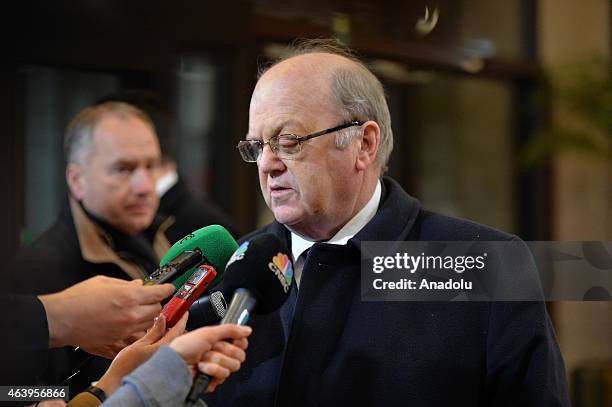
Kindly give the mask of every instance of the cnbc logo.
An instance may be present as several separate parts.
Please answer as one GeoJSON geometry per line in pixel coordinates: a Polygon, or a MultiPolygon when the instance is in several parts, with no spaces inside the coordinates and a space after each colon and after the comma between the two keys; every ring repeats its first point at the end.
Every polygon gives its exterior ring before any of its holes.
{"type": "Polygon", "coordinates": [[[274,272],[276,276],[281,284],[285,293],[289,293],[288,292],[290,288],[293,276],[293,271],[291,262],[287,255],[283,253],[279,253],[273,257],[271,262],[268,265],[269,269],[274,272]]]}

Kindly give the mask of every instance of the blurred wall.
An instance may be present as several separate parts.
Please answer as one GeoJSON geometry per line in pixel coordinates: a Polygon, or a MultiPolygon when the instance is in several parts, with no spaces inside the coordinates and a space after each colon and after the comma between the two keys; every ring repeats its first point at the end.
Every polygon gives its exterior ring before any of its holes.
{"type": "MultiPolygon", "coordinates": [[[[575,154],[563,154],[554,159],[553,202],[553,240],[612,240],[612,165],[595,159],[575,154]]],[[[554,68],[573,62],[582,57],[587,57],[596,52],[610,55],[610,0],[541,0],[539,4],[537,28],[539,59],[545,68],[554,68]]],[[[612,302],[558,302],[555,309],[556,328],[567,369],[570,373],[582,363],[593,360],[612,359],[612,302]]],[[[561,124],[572,119],[553,107],[553,119],[561,124]]]]}

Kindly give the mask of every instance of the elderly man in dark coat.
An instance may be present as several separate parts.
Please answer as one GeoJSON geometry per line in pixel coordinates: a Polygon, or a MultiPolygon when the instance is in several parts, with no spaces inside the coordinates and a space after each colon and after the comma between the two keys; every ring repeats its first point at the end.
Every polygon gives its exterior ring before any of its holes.
{"type": "Polygon", "coordinates": [[[297,49],[295,53],[266,70],[260,77],[251,99],[248,135],[238,146],[244,161],[256,162],[263,196],[276,221],[251,235],[270,232],[285,240],[296,259],[293,295],[278,312],[251,318],[254,331],[246,364],[209,399],[210,405],[229,406],[554,406],[569,406],[563,361],[543,302],[364,302],[361,298],[361,243],[367,241],[516,241],[515,237],[472,222],[452,218],[427,211],[392,179],[382,176],[393,146],[389,112],[381,83],[364,65],[344,50],[326,42],[310,42],[297,49]]]}

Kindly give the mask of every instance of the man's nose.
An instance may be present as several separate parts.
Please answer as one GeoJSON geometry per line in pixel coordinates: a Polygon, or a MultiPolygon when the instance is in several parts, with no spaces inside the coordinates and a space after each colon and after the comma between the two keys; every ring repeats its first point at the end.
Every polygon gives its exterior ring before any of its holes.
{"type": "Polygon", "coordinates": [[[284,163],[272,150],[268,143],[264,146],[261,154],[257,161],[258,169],[264,173],[269,173],[280,172],[284,171],[286,167],[284,163]]]}

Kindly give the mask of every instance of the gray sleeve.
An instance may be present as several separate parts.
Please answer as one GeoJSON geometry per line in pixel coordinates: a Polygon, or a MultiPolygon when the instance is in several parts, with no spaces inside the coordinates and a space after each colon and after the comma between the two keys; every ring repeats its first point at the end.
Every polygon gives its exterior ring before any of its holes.
{"type": "Polygon", "coordinates": [[[157,352],[147,361],[123,379],[122,386],[113,393],[102,405],[111,407],[170,406],[182,406],[190,389],[192,382],[191,374],[185,363],[179,355],[167,346],[161,346],[157,352]]]}

